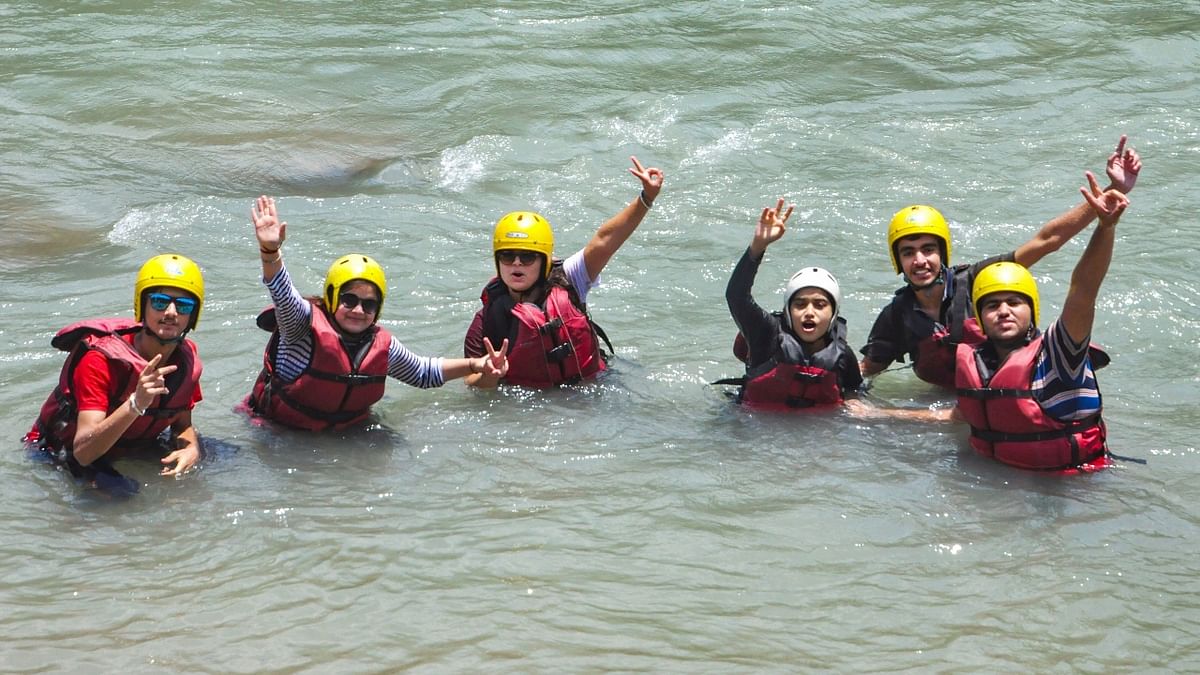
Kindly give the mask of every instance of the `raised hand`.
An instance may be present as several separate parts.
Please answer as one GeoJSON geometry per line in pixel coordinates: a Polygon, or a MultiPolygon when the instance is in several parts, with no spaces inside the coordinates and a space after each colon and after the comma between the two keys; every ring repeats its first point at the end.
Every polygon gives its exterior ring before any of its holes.
{"type": "Polygon", "coordinates": [[[1106,172],[1111,182],[1111,188],[1126,194],[1132,190],[1136,182],[1142,166],[1141,158],[1133,148],[1126,148],[1127,136],[1122,135],[1113,153],[1109,156],[1106,166],[1106,172]]]}
{"type": "Polygon", "coordinates": [[[506,375],[508,368],[508,363],[506,355],[509,346],[509,342],[507,338],[504,339],[499,350],[495,349],[489,338],[484,337],[484,346],[488,353],[486,357],[480,357],[482,363],[480,372],[491,377],[502,378],[506,375]]]}
{"type": "Polygon", "coordinates": [[[278,218],[274,199],[264,195],[257,198],[251,210],[251,221],[255,228],[255,234],[262,252],[269,253],[276,251],[280,248],[286,237],[286,222],[281,222],[278,218]]]}
{"type": "Polygon", "coordinates": [[[646,201],[652,204],[661,190],[664,176],[662,170],[656,167],[644,168],[635,155],[630,158],[634,165],[629,171],[641,181],[646,201]]]}
{"type": "Polygon", "coordinates": [[[1130,202],[1127,196],[1117,189],[1102,190],[1093,174],[1089,171],[1084,173],[1089,186],[1080,188],[1081,193],[1096,212],[1102,225],[1112,226],[1117,222],[1130,202]]]}
{"type": "Polygon", "coordinates": [[[134,404],[139,410],[146,410],[153,402],[157,396],[170,393],[165,384],[165,377],[176,370],[178,366],[170,365],[159,368],[158,364],[162,361],[162,354],[156,354],[147,364],[140,373],[137,387],[132,395],[134,404]]]}
{"type": "Polygon", "coordinates": [[[767,207],[763,209],[756,227],[751,245],[751,249],[756,256],[762,254],[768,246],[778,240],[785,234],[787,221],[793,213],[795,205],[788,205],[786,211],[784,211],[785,200],[781,197],[774,208],[767,207]]]}

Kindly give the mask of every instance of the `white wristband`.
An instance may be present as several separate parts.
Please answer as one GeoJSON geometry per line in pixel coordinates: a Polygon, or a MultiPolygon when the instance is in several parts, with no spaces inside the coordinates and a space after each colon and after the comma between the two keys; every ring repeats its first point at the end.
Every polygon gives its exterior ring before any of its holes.
{"type": "Polygon", "coordinates": [[[142,416],[146,414],[146,409],[139,409],[135,402],[135,396],[131,395],[128,401],[130,409],[135,412],[138,416],[142,416]]]}

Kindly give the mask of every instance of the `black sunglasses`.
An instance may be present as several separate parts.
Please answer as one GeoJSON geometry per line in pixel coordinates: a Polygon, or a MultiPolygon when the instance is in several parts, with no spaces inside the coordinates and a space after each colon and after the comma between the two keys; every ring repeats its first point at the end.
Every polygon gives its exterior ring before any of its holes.
{"type": "Polygon", "coordinates": [[[339,303],[348,309],[352,310],[361,304],[364,313],[369,314],[374,314],[378,309],[380,304],[379,300],[374,299],[362,298],[350,292],[344,292],[339,297],[339,303]]]}
{"type": "Polygon", "coordinates": [[[178,313],[184,315],[189,315],[196,309],[198,302],[194,299],[186,297],[175,297],[162,293],[149,293],[148,299],[152,308],[156,311],[165,311],[173,302],[178,313]]]}
{"type": "Polygon", "coordinates": [[[496,253],[497,259],[504,264],[513,264],[518,259],[522,265],[531,265],[539,261],[540,254],[532,251],[508,250],[501,250],[496,253]]]}

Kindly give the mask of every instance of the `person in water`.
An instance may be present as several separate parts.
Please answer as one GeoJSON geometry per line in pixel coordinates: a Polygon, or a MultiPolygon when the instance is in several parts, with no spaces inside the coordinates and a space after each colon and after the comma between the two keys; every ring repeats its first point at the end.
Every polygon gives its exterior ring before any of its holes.
{"type": "MultiPolygon", "coordinates": [[[[951,267],[951,239],[946,219],[933,207],[921,205],[909,206],[896,213],[889,226],[887,243],[895,272],[903,275],[906,284],[880,312],[862,350],[861,371],[867,377],[878,374],[894,362],[902,362],[907,354],[919,379],[947,388],[953,388],[956,358],[954,349],[964,340],[963,325],[972,312],[970,291],[974,278],[983,268],[1000,261],[1015,262],[1027,268],[1053,252],[1086,227],[1096,216],[1089,202],[1084,202],[1045,224],[1035,236],[1012,252],[987,258],[979,262],[951,267]]],[[[1109,188],[1127,194],[1134,186],[1141,168],[1141,160],[1133,148],[1127,148],[1124,134],[1108,159],[1106,170],[1111,182],[1109,188]]]]}
{"type": "Polygon", "coordinates": [[[738,402],[761,408],[796,408],[840,404],[845,394],[856,391],[863,381],[855,355],[846,342],[846,320],[840,316],[841,296],[839,284],[832,274],[820,267],[806,267],[795,273],[787,283],[782,311],[768,312],[757,304],[752,295],[752,287],[768,246],[782,238],[794,209],[790,204],[784,212],[784,201],[781,197],[774,208],[767,207],[762,210],[750,244],[735,268],[726,288],[726,302],[739,331],[733,351],[747,366],[744,378],[720,382],[741,384],[738,402]]]}
{"type": "Polygon", "coordinates": [[[27,445],[46,453],[55,463],[90,485],[118,493],[138,492],[138,484],[117,472],[111,461],[136,450],[161,453],[162,476],[176,478],[195,468],[203,453],[192,419],[192,409],[202,398],[199,380],[203,369],[195,344],[185,336],[197,326],[204,300],[204,280],[197,264],[178,253],[151,257],[139,270],[134,284],[133,318],[90,319],[70,325],[57,332],[50,344],[69,353],[56,385],[24,440],[27,445]]]}
{"type": "Polygon", "coordinates": [[[497,350],[489,340],[483,343],[483,354],[473,358],[418,357],[378,323],[388,290],[383,268],[368,255],[348,254],[334,261],[327,273],[320,297],[303,298],[294,286],[283,263],[281,248],[285,240],[287,224],[279,220],[274,199],[261,195],[252,207],[251,216],[260,252],[264,283],[274,304],[257,317],[259,327],[272,333],[263,356],[263,367],[245,403],[253,413],[291,427],[308,430],[343,429],[359,423],[368,417],[371,405],[382,398],[387,375],[419,388],[439,387],[448,381],[475,373],[500,378],[507,372],[506,341],[497,350]]]}
{"type": "Polygon", "coordinates": [[[534,387],[546,387],[575,382],[595,376],[607,366],[597,338],[597,330],[587,314],[586,303],[589,290],[598,284],[601,271],[650,210],[662,187],[663,173],[659,168],[646,168],[633,156],[634,167],[628,170],[642,182],[642,191],[617,214],[603,224],[584,248],[562,261],[553,258],[554,238],[550,223],[538,213],[523,211],[508,213],[497,222],[493,234],[493,254],[497,275],[482,290],[483,307],[476,313],[464,339],[464,354],[469,357],[483,356],[488,339],[492,344],[506,339],[512,346],[506,377],[491,371],[469,375],[466,383],[479,387],[494,387],[500,382],[534,387]]]}
{"type": "Polygon", "coordinates": [[[972,282],[976,319],[967,320],[966,328],[975,338],[957,345],[957,406],[950,410],[878,410],[856,402],[851,409],[860,416],[885,415],[926,421],[954,419],[967,422],[971,426],[970,444],[976,452],[1017,467],[1045,471],[1086,472],[1103,468],[1110,463],[1099,388],[1094,371],[1109,362],[1106,354],[1090,343],[1098,293],[1111,261],[1117,223],[1129,203],[1127,196],[1116,189],[1101,190],[1092,172],[1086,172],[1088,186],[1082,189],[1085,198],[1100,220],[1075,268],[1060,318],[1039,332],[1040,300],[1036,282],[1026,268],[1012,261],[998,262],[981,269],[972,282]]]}

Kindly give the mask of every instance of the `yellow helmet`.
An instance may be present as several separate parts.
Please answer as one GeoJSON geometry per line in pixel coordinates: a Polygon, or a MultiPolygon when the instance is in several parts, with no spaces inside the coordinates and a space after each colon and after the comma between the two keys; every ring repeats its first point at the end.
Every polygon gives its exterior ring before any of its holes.
{"type": "Polygon", "coordinates": [[[972,296],[976,315],[980,316],[981,301],[989,294],[1006,291],[1018,293],[1025,296],[1030,301],[1034,326],[1038,325],[1040,318],[1039,297],[1036,282],[1030,272],[1023,266],[1014,262],[997,262],[986,267],[978,272],[972,285],[972,296]]]}
{"type": "Polygon", "coordinates": [[[902,238],[926,234],[939,238],[942,246],[942,257],[941,264],[945,267],[949,267],[951,249],[949,228],[945,219],[937,209],[923,205],[911,205],[897,212],[892,218],[888,232],[888,247],[896,274],[903,273],[897,254],[896,242],[902,238]]]}
{"type": "Polygon", "coordinates": [[[552,229],[548,221],[538,213],[527,211],[515,211],[505,215],[496,224],[493,235],[493,258],[499,250],[522,250],[540,253],[544,258],[543,279],[549,275],[554,241],[552,229]]]}
{"type": "Polygon", "coordinates": [[[332,313],[337,307],[337,296],[344,285],[355,280],[363,280],[375,285],[380,295],[380,305],[376,315],[376,322],[382,312],[382,308],[387,292],[386,278],[382,267],[372,258],[363,254],[347,254],[334,261],[327,272],[324,284],[324,300],[327,309],[332,313]]]}
{"type": "Polygon", "coordinates": [[[136,321],[142,321],[142,314],[146,292],[151,288],[158,287],[174,288],[189,293],[197,299],[198,305],[192,314],[189,329],[196,327],[204,302],[204,283],[201,271],[195,262],[184,256],[176,254],[161,254],[153,257],[146,261],[140,269],[136,279],[134,293],[134,313],[136,321]]]}

